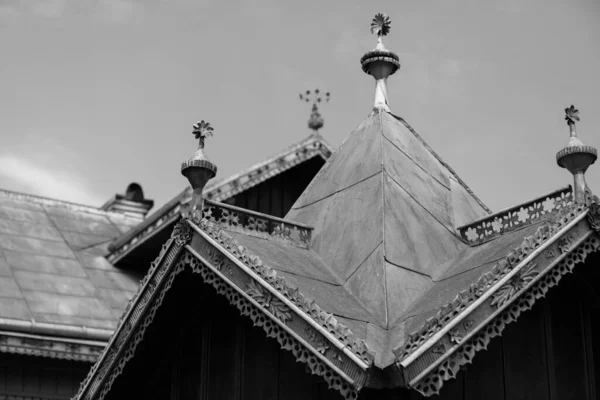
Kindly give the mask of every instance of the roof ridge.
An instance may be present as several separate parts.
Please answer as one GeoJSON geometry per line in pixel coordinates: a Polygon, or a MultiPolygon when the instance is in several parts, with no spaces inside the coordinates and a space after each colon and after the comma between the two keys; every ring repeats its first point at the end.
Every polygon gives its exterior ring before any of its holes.
{"type": "Polygon", "coordinates": [[[102,210],[98,207],[52,198],[43,196],[20,192],[13,191],[5,189],[0,189],[0,195],[10,199],[26,201],[45,206],[60,206],[68,208],[72,210],[89,212],[90,213],[100,215],[108,215],[120,217],[134,221],[137,221],[137,219],[115,211],[108,211],[102,210]]]}
{"type": "Polygon", "coordinates": [[[473,198],[483,209],[489,213],[493,213],[475,194],[468,186],[448,164],[434,151],[416,131],[416,130],[409,125],[404,119],[390,112],[389,114],[396,119],[400,121],[431,154],[448,170],[457,181],[473,198]]]}
{"type": "Polygon", "coordinates": [[[280,158],[306,146],[315,142],[319,142],[325,146],[328,151],[333,152],[332,148],[319,133],[312,134],[298,142],[287,147],[287,148],[264,160],[244,169],[238,173],[216,181],[211,184],[207,184],[204,192],[210,192],[228,183],[240,178],[242,176],[246,175],[259,168],[263,167],[280,158]]]}

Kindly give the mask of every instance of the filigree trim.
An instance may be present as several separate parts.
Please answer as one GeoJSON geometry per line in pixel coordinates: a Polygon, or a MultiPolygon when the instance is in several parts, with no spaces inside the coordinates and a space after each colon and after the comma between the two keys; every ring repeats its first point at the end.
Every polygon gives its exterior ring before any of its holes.
{"type": "Polygon", "coordinates": [[[550,288],[557,285],[562,277],[573,270],[574,266],[584,262],[588,255],[600,249],[600,238],[595,235],[591,235],[572,251],[537,282],[520,296],[502,312],[485,326],[482,331],[478,333],[461,346],[457,351],[445,360],[435,369],[417,383],[413,388],[427,397],[438,393],[444,382],[455,377],[461,366],[471,363],[477,351],[485,349],[493,337],[499,336],[508,324],[517,320],[521,313],[532,308],[536,300],[545,296],[550,288]]]}
{"type": "Polygon", "coordinates": [[[291,319],[291,310],[280,300],[255,281],[253,279],[248,285],[247,293],[263,307],[284,323],[291,319]]]}
{"type": "Polygon", "coordinates": [[[538,264],[536,263],[529,263],[519,271],[505,284],[498,289],[493,295],[493,299],[491,305],[500,308],[537,276],[539,272],[534,270],[538,264]]]}
{"type": "MultiPolygon", "coordinates": [[[[288,221],[221,203],[206,200],[204,203],[202,217],[212,222],[225,227],[233,231],[237,231],[254,236],[277,240],[304,248],[308,248],[310,243],[312,228],[299,225],[291,221],[288,221]]],[[[196,224],[201,218],[192,218],[196,224]]]]}
{"type": "MultiPolygon", "coordinates": [[[[524,239],[520,246],[510,252],[506,258],[498,262],[491,270],[483,275],[467,289],[457,294],[453,301],[442,306],[434,316],[427,319],[424,325],[418,330],[410,334],[402,346],[394,351],[397,364],[407,357],[471,304],[481,296],[537,248],[551,238],[561,229],[585,210],[586,206],[574,204],[562,208],[554,215],[551,222],[546,222],[538,228],[533,235],[524,239]]],[[[569,251],[571,242],[567,242],[565,249],[569,251]]],[[[564,240],[572,241],[568,234],[564,240]]]]}
{"type": "Polygon", "coordinates": [[[196,222],[201,229],[234,257],[243,263],[286,298],[292,302],[312,319],[324,328],[338,340],[347,346],[349,350],[368,365],[373,362],[374,357],[363,340],[357,339],[349,329],[338,322],[333,315],[324,311],[312,300],[307,299],[297,288],[291,285],[283,278],[278,276],[275,270],[263,264],[259,258],[226,233],[221,227],[206,219],[196,222]]]}
{"type": "Polygon", "coordinates": [[[498,236],[526,225],[539,220],[548,215],[573,204],[573,200],[571,188],[569,187],[508,210],[488,216],[484,219],[458,228],[460,236],[472,245],[477,245],[491,240],[498,236]]]}
{"type": "MultiPolygon", "coordinates": [[[[292,352],[298,362],[306,364],[310,372],[323,378],[330,388],[339,391],[346,400],[355,400],[358,396],[358,392],[350,384],[345,381],[334,371],[308,350],[291,335],[261,312],[256,312],[256,307],[229,285],[192,255],[186,252],[183,262],[190,265],[193,272],[200,274],[205,282],[213,286],[219,294],[224,295],[232,305],[236,307],[242,315],[248,316],[253,321],[254,325],[263,328],[268,337],[275,338],[283,349],[292,352]]],[[[316,349],[319,353],[323,354],[328,348],[323,342],[322,346],[316,349]]]]}
{"type": "Polygon", "coordinates": [[[600,205],[596,202],[594,202],[589,205],[588,220],[591,228],[597,232],[600,232],[600,205]]]}
{"type": "Polygon", "coordinates": [[[180,219],[175,226],[173,230],[172,235],[177,246],[182,247],[190,241],[192,237],[192,229],[186,221],[182,219],[180,219]]]}

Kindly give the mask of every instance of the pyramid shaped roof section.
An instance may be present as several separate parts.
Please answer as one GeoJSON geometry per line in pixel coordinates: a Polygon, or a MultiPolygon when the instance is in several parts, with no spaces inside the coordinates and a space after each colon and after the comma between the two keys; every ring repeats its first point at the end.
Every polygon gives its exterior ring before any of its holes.
{"type": "Polygon", "coordinates": [[[456,227],[489,214],[488,210],[451,169],[437,157],[405,121],[385,111],[376,109],[357,127],[328,161],[288,213],[287,218],[315,227],[311,246],[345,283],[345,287],[373,314],[381,327],[390,328],[415,299],[433,285],[432,277],[440,273],[439,268],[468,247],[456,232],[456,227]]]}

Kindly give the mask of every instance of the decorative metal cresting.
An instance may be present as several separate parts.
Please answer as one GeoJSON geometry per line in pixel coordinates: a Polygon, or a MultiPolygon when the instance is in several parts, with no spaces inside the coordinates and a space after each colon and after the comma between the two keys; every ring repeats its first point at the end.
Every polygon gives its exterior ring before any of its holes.
{"type": "Polygon", "coordinates": [[[371,33],[376,34],[378,38],[378,43],[375,49],[368,52],[361,57],[361,65],[364,72],[373,76],[376,81],[376,86],[374,107],[377,111],[381,109],[390,112],[387,91],[387,78],[394,73],[400,68],[399,58],[397,54],[391,51],[386,49],[381,39],[388,34],[390,30],[391,20],[386,14],[378,13],[373,19],[371,25],[371,33]]]}
{"type": "Polygon", "coordinates": [[[570,133],[570,139],[566,147],[559,151],[556,156],[558,165],[572,173],[574,177],[574,185],[573,189],[574,195],[574,201],[579,204],[584,204],[586,200],[587,185],[585,181],[585,173],[589,166],[595,162],[597,158],[597,150],[593,147],[584,145],[577,135],[576,126],[576,122],[580,122],[579,111],[572,105],[565,109],[565,119],[569,127],[570,133]]]}
{"type": "Polygon", "coordinates": [[[205,139],[213,134],[213,129],[208,122],[203,120],[193,125],[193,133],[195,138],[199,140],[199,147],[193,156],[182,164],[181,168],[181,172],[188,180],[193,189],[193,193],[188,216],[192,220],[197,221],[202,218],[203,203],[202,192],[207,182],[215,176],[217,169],[216,165],[209,161],[204,151],[205,139]]]}
{"type": "Polygon", "coordinates": [[[313,91],[307,90],[299,95],[300,100],[308,103],[312,102],[312,108],[310,117],[308,121],[308,127],[316,133],[318,132],[318,130],[324,126],[324,119],[320,113],[318,108],[318,104],[324,101],[329,103],[330,97],[330,92],[326,92],[323,96],[318,88],[313,91]]]}

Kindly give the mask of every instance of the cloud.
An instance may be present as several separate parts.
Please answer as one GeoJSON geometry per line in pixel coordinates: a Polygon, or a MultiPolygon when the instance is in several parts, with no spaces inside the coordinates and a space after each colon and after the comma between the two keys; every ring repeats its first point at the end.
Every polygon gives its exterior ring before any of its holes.
{"type": "Polygon", "coordinates": [[[121,23],[139,20],[144,11],[143,4],[140,0],[17,0],[0,0],[0,21],[11,22],[23,16],[30,15],[52,19],[62,17],[73,11],[79,12],[83,11],[92,17],[104,21],[114,23],[121,23]]]}
{"type": "Polygon", "coordinates": [[[25,192],[84,204],[99,205],[105,200],[94,194],[89,185],[83,178],[75,173],[61,169],[54,169],[43,163],[36,163],[34,158],[26,158],[8,154],[0,155],[0,187],[21,192],[25,192]]]}

